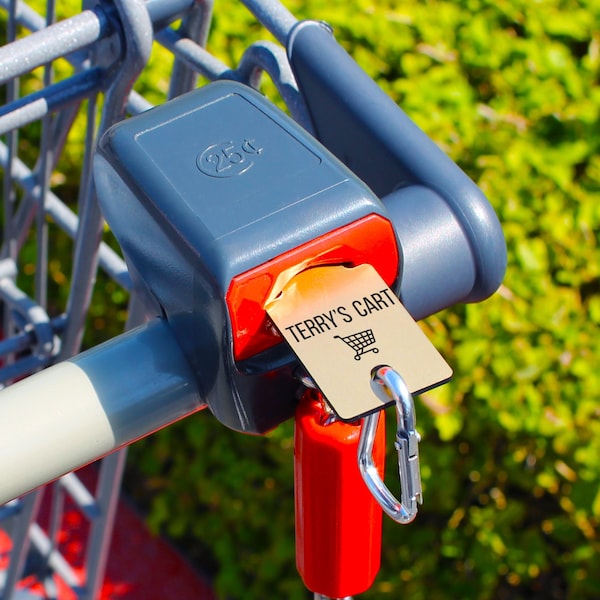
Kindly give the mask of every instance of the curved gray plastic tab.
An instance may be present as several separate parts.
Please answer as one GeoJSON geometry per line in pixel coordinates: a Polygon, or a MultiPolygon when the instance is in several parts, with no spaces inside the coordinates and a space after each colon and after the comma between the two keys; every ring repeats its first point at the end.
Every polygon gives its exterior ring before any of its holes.
{"type": "Polygon", "coordinates": [[[500,285],[506,269],[506,247],[500,224],[490,204],[479,189],[450,158],[446,156],[368,76],[334,39],[329,28],[320,23],[308,21],[298,24],[289,37],[288,56],[311,116],[318,139],[353,170],[387,205],[393,217],[404,256],[403,272],[400,290],[404,302],[414,310],[413,316],[420,318],[457,302],[480,301],[492,294],[500,285]]]}
{"type": "Polygon", "coordinates": [[[458,220],[448,205],[438,194],[423,186],[412,185],[393,193],[384,199],[402,246],[403,266],[401,288],[402,302],[413,317],[418,320],[464,300],[465,290],[471,289],[476,276],[471,246],[458,220]]]}

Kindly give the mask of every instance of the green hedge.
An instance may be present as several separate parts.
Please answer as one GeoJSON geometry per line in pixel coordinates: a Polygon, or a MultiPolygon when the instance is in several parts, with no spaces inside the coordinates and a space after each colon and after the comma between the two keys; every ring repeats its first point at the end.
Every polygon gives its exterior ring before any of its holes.
{"type": "MultiPolygon", "coordinates": [[[[313,0],[290,5],[299,15],[327,20],[357,61],[484,190],[500,216],[508,243],[509,265],[504,285],[494,297],[479,305],[457,306],[427,320],[424,327],[455,370],[453,382],[417,400],[425,503],[416,521],[407,528],[385,522],[382,570],[368,598],[446,599],[451,598],[596,598],[600,596],[600,548],[598,528],[600,513],[600,252],[598,247],[600,224],[600,1],[458,0],[386,2],[313,0]]],[[[213,567],[216,587],[223,597],[253,599],[307,597],[294,568],[292,462],[292,426],[289,422],[265,438],[246,437],[227,430],[205,413],[161,432],[131,448],[130,475],[149,501],[151,525],[186,544],[204,564],[213,567]]],[[[211,48],[234,62],[248,41],[261,35],[237,6],[218,2],[211,48]]],[[[390,442],[388,482],[394,481],[394,453],[390,442]]]]}
{"type": "MultiPolygon", "coordinates": [[[[455,307],[427,320],[425,328],[456,371],[452,383],[417,400],[425,503],[415,523],[403,528],[385,520],[382,570],[368,598],[539,598],[597,598],[600,594],[599,524],[600,510],[600,333],[600,252],[597,245],[600,226],[600,3],[596,1],[465,0],[420,2],[312,1],[290,6],[300,15],[327,20],[357,61],[483,189],[501,217],[509,250],[509,266],[504,285],[494,297],[479,305],[455,307]]],[[[294,566],[292,480],[292,425],[286,424],[265,438],[246,437],[227,431],[206,413],[162,432],[132,448],[130,469],[150,499],[150,524],[196,549],[198,558],[214,568],[216,587],[225,598],[306,598],[294,566]]],[[[217,2],[212,47],[234,62],[256,28],[241,18],[239,8],[217,2]]],[[[395,461],[390,442],[389,467],[395,461]]],[[[391,467],[387,480],[396,479],[391,467]]]]}

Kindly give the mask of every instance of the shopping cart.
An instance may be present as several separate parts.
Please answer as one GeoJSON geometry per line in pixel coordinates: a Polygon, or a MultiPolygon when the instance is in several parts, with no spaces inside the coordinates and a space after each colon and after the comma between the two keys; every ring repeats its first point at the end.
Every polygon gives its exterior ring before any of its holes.
{"type": "Polygon", "coordinates": [[[355,353],[354,360],[360,360],[362,355],[368,352],[378,353],[379,349],[373,345],[376,341],[372,330],[370,329],[364,331],[358,332],[349,336],[333,336],[337,339],[340,339],[352,349],[355,353]]]}
{"type": "MultiPolygon", "coordinates": [[[[79,353],[98,269],[110,288],[131,293],[126,329],[145,323],[149,315],[133,286],[140,273],[132,273],[106,236],[92,176],[92,163],[98,139],[116,122],[148,110],[153,105],[132,88],[147,63],[153,39],[174,55],[168,98],[176,98],[196,87],[200,75],[208,81],[223,79],[256,88],[266,72],[294,120],[350,166],[379,198],[384,198],[403,254],[402,276],[393,283],[414,318],[422,318],[456,302],[483,300],[497,288],[504,272],[506,258],[502,233],[492,209],[477,189],[350,60],[322,23],[300,24],[287,9],[274,0],[244,0],[244,4],[278,41],[252,43],[235,68],[225,64],[205,50],[212,14],[211,0],[125,0],[85,2],[82,12],[56,23],[54,2],[48,2],[46,16],[17,0],[0,0],[7,23],[6,45],[0,49],[0,80],[5,86],[4,106],[0,110],[0,159],[4,207],[0,283],[3,316],[0,379],[7,388],[0,397],[0,454],[7,440],[19,439],[26,455],[1,455],[2,480],[9,483],[0,512],[2,527],[10,533],[13,550],[0,580],[2,599],[14,598],[31,547],[44,557],[47,588],[57,573],[79,598],[96,599],[102,581],[125,456],[124,447],[136,439],[207,406],[198,389],[197,366],[207,380],[213,377],[206,365],[190,366],[178,341],[161,322],[126,335],[118,342],[71,362],[62,362],[79,353]],[[65,497],[73,499],[92,524],[84,578],[83,582],[56,549],[65,497]],[[55,190],[60,155],[73,140],[69,137],[77,118],[86,120],[77,198],[60,199],[55,190]],[[81,400],[90,391],[87,379],[77,379],[81,369],[111,376],[95,413],[81,400]],[[62,476],[65,472],[103,456],[97,493],[90,492],[75,475],[62,476]],[[73,261],[66,298],[56,290],[66,277],[56,264],[55,248],[68,244],[73,239],[73,261]],[[47,533],[36,523],[43,492],[52,495],[51,521],[47,533]],[[61,410],[80,412],[79,437],[65,433],[61,410]],[[60,365],[32,378],[29,391],[18,398],[12,384],[55,363],[60,365]],[[31,71],[42,68],[42,84],[21,97],[31,71]],[[46,392],[66,380],[73,391],[47,400],[46,392]],[[71,74],[55,80],[55,65],[71,64],[71,74]],[[147,359],[138,355],[140,345],[162,349],[147,359]],[[47,491],[26,492],[59,477],[47,491]],[[146,384],[149,367],[153,371],[152,391],[146,384]],[[31,415],[37,414],[43,426],[33,426],[31,415]],[[455,276],[452,281],[442,276],[450,267],[455,276]],[[125,395],[119,386],[125,381],[132,382],[125,395]],[[420,243],[426,234],[431,253],[420,243]],[[363,158],[378,155],[377,165],[363,158]],[[55,405],[54,419],[44,420],[55,405]],[[35,139],[25,144],[25,132],[35,139]],[[99,432],[101,422],[112,426],[99,432]],[[142,418],[131,420],[132,410],[142,418]]],[[[294,402],[291,393],[286,402],[260,406],[252,423],[236,423],[242,429],[263,431],[290,416],[294,402]]],[[[357,361],[367,351],[364,338],[355,349],[357,361]]],[[[210,409],[225,422],[229,417],[209,400],[210,409]]],[[[272,369],[281,364],[281,356],[268,355],[272,369]]],[[[254,367],[248,360],[239,368],[251,372],[254,367]]]]}

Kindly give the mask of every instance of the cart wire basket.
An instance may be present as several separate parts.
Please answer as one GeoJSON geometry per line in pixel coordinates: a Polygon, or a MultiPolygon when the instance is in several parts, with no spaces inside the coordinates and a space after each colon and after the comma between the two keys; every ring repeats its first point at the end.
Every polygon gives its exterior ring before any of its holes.
{"type": "MultiPolygon", "coordinates": [[[[109,239],[95,196],[90,166],[97,138],[115,122],[149,109],[153,104],[135,88],[137,80],[146,67],[153,47],[167,53],[172,62],[166,100],[187,92],[203,82],[229,78],[259,89],[264,74],[294,119],[310,130],[309,121],[282,44],[271,41],[251,43],[236,66],[226,64],[205,50],[213,13],[212,0],[85,0],[76,14],[57,16],[61,3],[26,3],[19,0],[0,0],[0,95],[0,171],[2,191],[0,278],[0,302],[2,321],[0,348],[0,385],[7,386],[51,364],[77,354],[81,348],[96,281],[102,282],[101,291],[122,303],[127,329],[139,324],[143,318],[131,293],[132,283],[124,261],[109,239]],[[62,185],[66,178],[61,169],[69,152],[79,157],[68,178],[78,180],[77,188],[62,185]],[[72,255],[72,265],[61,264],[72,255]]],[[[97,598],[103,580],[126,453],[122,449],[101,460],[97,488],[92,491],[73,473],[0,508],[0,534],[10,537],[10,554],[0,557],[0,599],[26,598],[18,587],[34,555],[40,557],[38,573],[48,597],[54,597],[57,575],[80,600],[97,598]],[[74,503],[90,523],[83,578],[59,551],[58,536],[66,499],[74,503]],[[39,523],[42,496],[51,501],[50,522],[45,529],[39,523]]],[[[245,5],[278,41],[283,43],[295,19],[279,2],[248,0],[245,5]]]]}

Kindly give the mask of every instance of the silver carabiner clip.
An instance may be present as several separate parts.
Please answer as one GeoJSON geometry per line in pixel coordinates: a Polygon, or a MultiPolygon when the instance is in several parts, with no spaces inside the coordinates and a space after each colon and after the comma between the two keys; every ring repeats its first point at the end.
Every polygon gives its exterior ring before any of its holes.
{"type": "Polygon", "coordinates": [[[401,501],[397,500],[382,480],[374,463],[372,453],[379,416],[379,412],[364,418],[358,449],[358,463],[361,474],[368,488],[387,515],[398,523],[407,524],[415,519],[418,509],[418,505],[423,503],[418,450],[420,437],[415,428],[415,412],[413,399],[403,379],[395,370],[388,366],[378,366],[371,371],[371,387],[374,392],[383,402],[388,403],[391,399],[395,402],[398,426],[395,445],[398,452],[399,472],[401,488],[401,501]]]}

